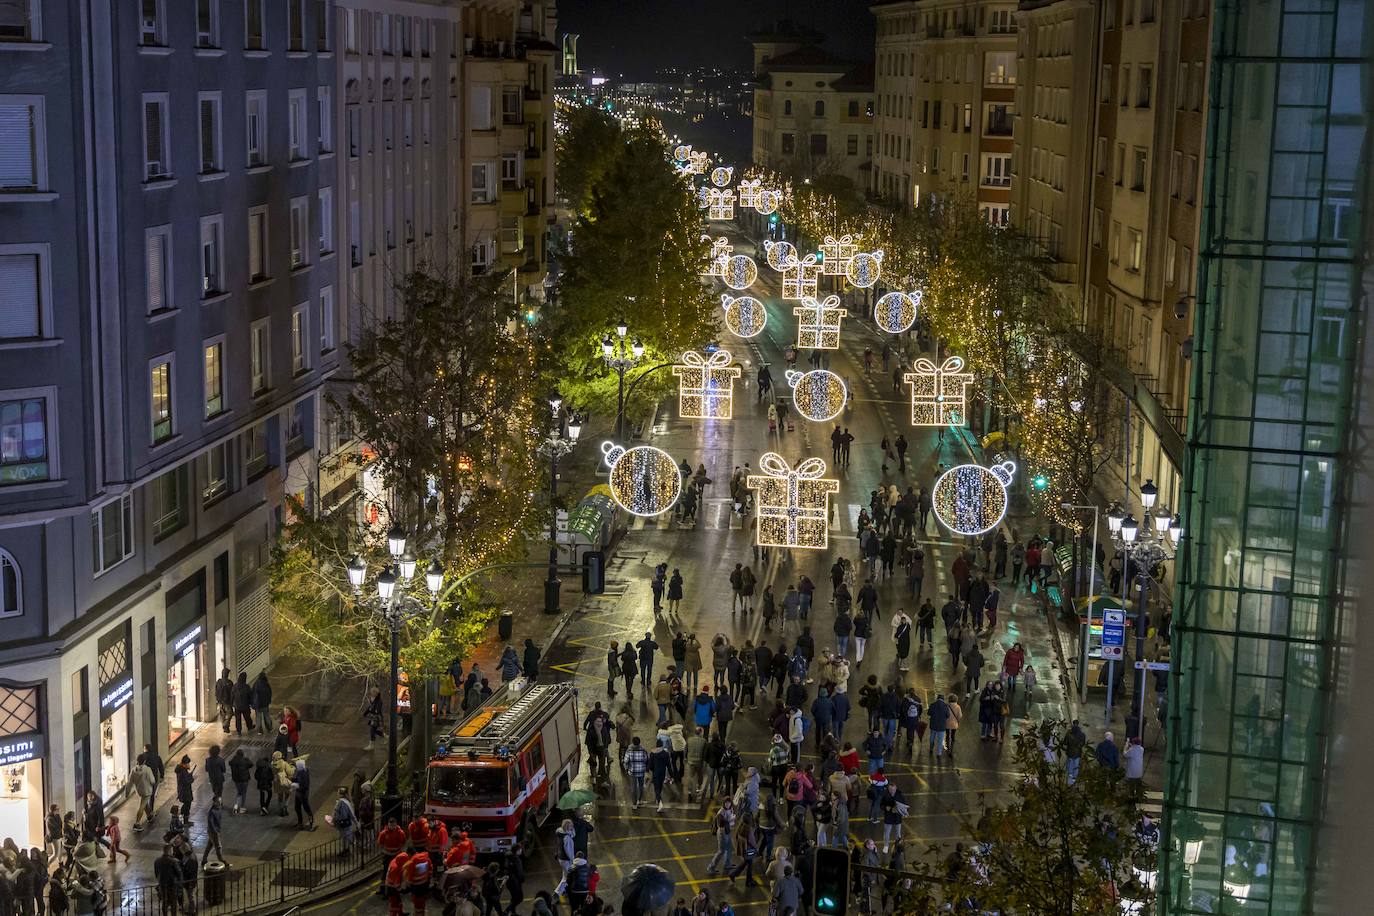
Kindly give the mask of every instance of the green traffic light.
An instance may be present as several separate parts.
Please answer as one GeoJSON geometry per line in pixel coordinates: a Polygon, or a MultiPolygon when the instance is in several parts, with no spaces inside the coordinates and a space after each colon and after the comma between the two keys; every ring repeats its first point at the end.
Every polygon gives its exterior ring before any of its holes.
{"type": "Polygon", "coordinates": [[[1037,475],[1032,479],[1033,487],[1037,490],[1044,490],[1048,487],[1049,481],[1048,477],[1042,473],[1037,475]]]}

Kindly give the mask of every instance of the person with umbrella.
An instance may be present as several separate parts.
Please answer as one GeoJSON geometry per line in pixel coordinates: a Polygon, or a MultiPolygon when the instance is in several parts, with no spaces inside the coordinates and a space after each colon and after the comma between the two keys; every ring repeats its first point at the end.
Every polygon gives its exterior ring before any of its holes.
{"type": "Polygon", "coordinates": [[[675,883],[665,870],[655,864],[641,864],[622,880],[621,886],[622,896],[622,912],[627,916],[640,916],[666,907],[673,898],[675,883]]]}

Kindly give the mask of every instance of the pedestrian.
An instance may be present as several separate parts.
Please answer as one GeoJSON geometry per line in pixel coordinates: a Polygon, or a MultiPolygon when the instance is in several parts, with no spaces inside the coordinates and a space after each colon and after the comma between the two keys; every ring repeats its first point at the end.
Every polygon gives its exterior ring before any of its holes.
{"type": "Polygon", "coordinates": [[[693,721],[697,727],[705,729],[709,735],[711,725],[717,713],[717,703],[710,695],[710,687],[703,685],[694,700],[692,709],[693,721]]]}
{"type": "Polygon", "coordinates": [[[637,658],[640,670],[641,685],[647,691],[651,685],[655,653],[660,646],[653,638],[651,632],[646,631],[643,638],[635,644],[638,651],[637,658]]]}
{"type": "Polygon", "coordinates": [[[643,799],[645,778],[648,765],[648,753],[642,746],[639,736],[632,736],[631,745],[624,755],[622,761],[626,771],[631,780],[631,798],[634,809],[638,809],[643,799]]]}
{"type": "Polygon", "coordinates": [[[639,670],[637,660],[637,655],[634,647],[627,639],[620,653],[619,665],[624,681],[627,699],[632,700],[635,680],[639,670]]]}
{"type": "Polygon", "coordinates": [[[521,661],[514,647],[508,644],[504,649],[498,661],[497,666],[500,672],[503,684],[516,680],[522,675],[521,661]]]}
{"type": "Polygon", "coordinates": [[[949,714],[946,730],[946,743],[950,758],[954,759],[955,741],[958,731],[961,727],[964,711],[959,701],[957,693],[951,693],[948,698],[949,714]]]}
{"type": "Polygon", "coordinates": [[[241,735],[245,722],[250,735],[254,729],[253,716],[253,692],[245,672],[240,672],[234,687],[233,698],[234,707],[235,733],[241,735]]]}
{"type": "Polygon", "coordinates": [[[730,724],[733,720],[735,712],[735,701],[730,692],[726,691],[717,697],[715,715],[717,729],[722,741],[726,739],[730,724]]]}
{"type": "MultiPolygon", "coordinates": [[[[341,848],[340,855],[347,855],[352,849],[359,821],[354,807],[350,800],[347,787],[340,786],[337,791],[337,796],[332,814],[327,817],[327,821],[338,831],[341,848]]],[[[435,822],[442,827],[442,821],[435,822]]]]}
{"type": "Polygon", "coordinates": [[[897,656],[897,667],[900,672],[910,670],[907,661],[911,649],[910,641],[912,626],[912,621],[905,613],[904,609],[899,608],[893,619],[893,639],[895,644],[897,656]]]}
{"type": "Polygon", "coordinates": [[[541,653],[532,638],[525,638],[522,662],[523,675],[530,684],[537,682],[541,653]]]}
{"type": "Polygon", "coordinates": [[[1028,663],[1024,671],[1023,679],[1024,693],[1023,691],[1024,716],[1028,719],[1031,717],[1033,704],[1035,700],[1036,676],[1033,666],[1028,663]]]}
{"type": "Polygon", "coordinates": [[[712,827],[717,839],[717,849],[708,862],[707,875],[713,877],[721,871],[727,871],[733,866],[733,831],[735,823],[735,814],[732,798],[726,797],[713,818],[712,827]]]}
{"type": "Polygon", "coordinates": [[[674,568],[672,575],[668,582],[667,595],[669,613],[677,616],[683,595],[683,578],[678,568],[674,568]]]}
{"type": "Polygon", "coordinates": [[[919,511],[921,532],[923,536],[928,530],[928,519],[932,506],[931,496],[928,490],[923,486],[919,492],[917,499],[917,506],[919,511]]]}
{"type": "Polygon", "coordinates": [[[302,723],[300,714],[292,705],[283,705],[282,722],[285,727],[291,755],[296,756],[299,752],[299,739],[302,723]]]}
{"type": "Polygon", "coordinates": [[[995,539],[994,558],[994,578],[999,580],[1005,576],[1009,550],[1008,540],[1004,531],[999,528],[995,539]]]}
{"type": "Polygon", "coordinates": [[[659,814],[663,813],[662,791],[672,771],[671,754],[668,748],[658,741],[648,754],[647,767],[654,788],[656,809],[659,814]]]}
{"type": "Polygon", "coordinates": [[[935,608],[931,600],[926,599],[919,608],[916,623],[920,648],[924,648],[928,645],[933,649],[934,645],[933,636],[933,628],[935,617],[935,608]]]}
{"type": "Polygon", "coordinates": [[[1062,745],[1065,757],[1068,784],[1072,786],[1076,781],[1080,770],[1082,753],[1086,745],[1086,736],[1077,719],[1074,719],[1068,732],[1063,739],[1062,745]]]}
{"type": "Polygon", "coordinates": [[[242,814],[246,812],[248,787],[253,774],[253,763],[244,753],[240,746],[228,763],[230,775],[235,787],[235,803],[232,810],[234,814],[242,814]]]}
{"type": "Polygon", "coordinates": [[[771,584],[765,586],[761,602],[761,608],[764,626],[765,631],[771,631],[772,624],[777,614],[777,608],[771,584]]]}
{"type": "Polygon", "coordinates": [[[294,807],[297,819],[297,828],[311,831],[315,829],[313,810],[310,803],[310,774],[304,757],[297,757],[294,763],[294,772],[292,778],[292,788],[294,792],[294,807]]]}
{"type": "Polygon", "coordinates": [[[1096,760],[1101,766],[1110,771],[1114,771],[1120,768],[1120,751],[1115,743],[1113,733],[1109,731],[1104,734],[1103,740],[1096,747],[1094,752],[1096,760]]]}
{"type": "Polygon", "coordinates": [[[965,684],[965,693],[967,697],[972,697],[974,692],[979,689],[979,684],[985,660],[981,651],[976,643],[961,656],[966,668],[964,680],[965,684]]]}
{"type": "Polygon", "coordinates": [[[524,900],[523,884],[525,879],[524,848],[518,841],[508,851],[502,862],[502,867],[505,877],[505,888],[509,893],[509,902],[504,912],[504,916],[516,916],[518,907],[524,900]]]}
{"type": "Polygon", "coordinates": [[[256,723],[259,734],[270,734],[274,729],[274,722],[270,711],[273,695],[273,689],[265,672],[260,672],[253,683],[252,692],[252,705],[256,718],[256,723]]]}
{"type": "Polygon", "coordinates": [[[201,859],[201,866],[205,865],[209,858],[211,851],[215,853],[217,860],[223,864],[228,864],[224,858],[221,843],[223,811],[221,797],[215,794],[206,815],[206,847],[201,859]]]}
{"type": "Polygon", "coordinates": [[[1016,642],[1005,654],[1002,661],[1001,673],[1005,678],[1009,693],[1014,695],[1026,658],[1025,652],[1020,642],[1016,642]]]}
{"type": "Polygon", "coordinates": [[[907,544],[911,547],[910,560],[908,566],[908,594],[913,601],[922,598],[923,588],[925,555],[923,550],[915,545],[914,541],[908,539],[907,544]]]}
{"type": "Polygon", "coordinates": [[[259,794],[259,809],[260,816],[267,816],[270,806],[275,778],[271,764],[270,759],[264,755],[258,759],[254,768],[254,782],[259,794]]]}
{"type": "MultiPolygon", "coordinates": [[[[133,826],[136,833],[142,831],[149,818],[149,811],[152,806],[152,798],[156,788],[156,779],[143,754],[140,754],[130,776],[130,781],[138,798],[138,805],[133,826]]],[[[56,839],[60,840],[60,817],[58,822],[59,830],[58,835],[55,839],[50,829],[45,838],[51,844],[56,839]]],[[[54,806],[50,809],[48,825],[51,829],[53,816],[59,809],[54,806]]]]}
{"type": "Polygon", "coordinates": [[[751,566],[745,565],[741,573],[741,594],[743,605],[743,611],[746,616],[753,611],[753,598],[757,582],[757,578],[751,566]]]}
{"type": "Polygon", "coordinates": [[[864,658],[867,641],[871,634],[871,625],[870,618],[866,612],[861,610],[855,614],[853,621],[853,635],[856,651],[856,665],[861,665],[864,658]]]}
{"type": "Polygon", "coordinates": [[[194,769],[189,756],[183,755],[175,770],[176,792],[176,798],[181,805],[188,826],[191,820],[190,811],[194,798],[194,769]]]}
{"type": "MultiPolygon", "coordinates": [[[[724,745],[717,768],[719,772],[722,790],[727,797],[733,797],[738,787],[738,777],[743,765],[741,756],[736,743],[732,741],[724,745]]],[[[724,742],[724,736],[719,735],[720,740],[724,742]]]]}
{"type": "Polygon", "coordinates": [[[215,695],[218,716],[223,730],[228,733],[230,727],[230,722],[233,716],[234,702],[234,683],[230,669],[224,668],[219,678],[215,684],[215,695]]]}
{"type": "Polygon", "coordinates": [[[694,633],[689,633],[686,638],[684,652],[684,689],[692,693],[699,687],[700,672],[703,667],[703,663],[700,643],[694,633]]]}
{"type": "Polygon", "coordinates": [[[115,864],[119,855],[123,855],[126,863],[130,861],[130,853],[122,848],[121,844],[122,836],[119,817],[115,815],[110,815],[104,829],[104,834],[110,848],[109,863],[115,864]]]}
{"type": "Polygon", "coordinates": [[[1013,587],[1019,586],[1023,567],[1026,557],[1026,549],[1018,538],[1011,549],[1010,556],[1012,567],[1013,587]]]}
{"type": "Polygon", "coordinates": [[[901,792],[894,782],[889,782],[880,804],[883,821],[883,854],[888,853],[894,840],[900,844],[902,830],[902,822],[909,809],[901,792]]]}
{"type": "MultiPolygon", "coordinates": [[[[173,854],[173,845],[165,844],[159,857],[154,861],[153,868],[156,890],[159,901],[161,916],[178,913],[181,887],[181,866],[173,854]]],[[[52,882],[54,893],[61,887],[62,882],[56,878],[52,882]]],[[[53,912],[56,916],[57,907],[53,906],[53,912]]],[[[65,895],[61,896],[65,903],[65,895]]]]}
{"type": "Polygon", "coordinates": [[[215,745],[209,749],[209,753],[205,761],[205,771],[211,790],[212,796],[223,796],[227,773],[227,762],[222,755],[221,746],[215,745]]]}
{"type": "Polygon", "coordinates": [[[1129,739],[1126,749],[1122,755],[1124,774],[1129,791],[1133,798],[1140,798],[1143,791],[1144,750],[1139,737],[1129,739]]]}
{"type": "Polygon", "coordinates": [[[607,688],[608,696],[612,698],[616,696],[615,683],[621,676],[618,641],[612,640],[609,646],[607,654],[607,688]]]}
{"type": "Polygon", "coordinates": [[[403,874],[405,884],[409,889],[415,916],[424,916],[430,892],[430,887],[433,875],[434,865],[427,852],[422,849],[410,855],[405,864],[403,874]]]}
{"type": "Polygon", "coordinates": [[[899,433],[894,442],[899,462],[899,472],[904,474],[906,470],[905,459],[905,455],[908,447],[908,443],[904,435],[899,433]]]}
{"type": "Polygon", "coordinates": [[[382,724],[383,720],[383,702],[380,688],[374,686],[369,689],[362,711],[362,716],[368,727],[368,741],[364,747],[364,751],[370,751],[375,747],[375,742],[383,736],[382,724]]]}
{"type": "Polygon", "coordinates": [[[995,581],[990,583],[987,596],[984,600],[984,606],[987,622],[987,633],[992,633],[996,628],[1000,599],[1000,589],[995,581]]]}

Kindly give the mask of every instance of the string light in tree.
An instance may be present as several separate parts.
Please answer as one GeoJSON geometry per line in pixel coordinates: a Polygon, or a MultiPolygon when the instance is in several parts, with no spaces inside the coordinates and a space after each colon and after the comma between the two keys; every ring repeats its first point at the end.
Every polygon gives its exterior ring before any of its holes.
{"type": "Polygon", "coordinates": [[[842,377],[826,369],[815,369],[804,373],[790,369],[786,374],[786,379],[793,391],[793,402],[799,414],[806,419],[815,422],[829,421],[841,413],[847,401],[848,393],[842,377]]]}
{"type": "Polygon", "coordinates": [[[777,241],[765,240],[766,261],[773,270],[781,272],[785,270],[790,262],[797,257],[797,251],[794,245],[785,241],[777,241]]]}
{"type": "Polygon", "coordinates": [[[823,300],[805,299],[802,304],[793,308],[793,314],[798,316],[798,328],[797,347],[805,349],[838,349],[842,319],[847,315],[847,310],[841,307],[839,297],[832,295],[823,300]]]}
{"type": "Polygon", "coordinates": [[[914,364],[915,371],[904,374],[904,381],[911,386],[911,421],[913,426],[964,426],[966,422],[967,389],[974,381],[973,373],[962,372],[964,360],[957,356],[950,356],[939,367],[926,357],[918,358],[914,364]]]}
{"type": "Polygon", "coordinates": [[[845,273],[850,282],[855,286],[861,288],[870,288],[878,282],[881,274],[881,266],[884,253],[881,249],[870,253],[857,253],[847,263],[845,273]]]}
{"type": "Polygon", "coordinates": [[[817,295],[820,267],[815,254],[809,254],[804,258],[792,257],[786,263],[783,269],[782,298],[798,300],[814,299],[817,295]]]}
{"type": "Polygon", "coordinates": [[[751,296],[732,297],[727,294],[721,296],[727,328],[735,335],[742,338],[753,338],[764,330],[767,322],[767,314],[766,309],[761,301],[751,296]]]}
{"type": "Polygon", "coordinates": [[[733,177],[733,167],[719,166],[712,170],[710,177],[711,183],[720,188],[723,188],[730,184],[733,177]]]}
{"type": "Polygon", "coordinates": [[[828,545],[830,495],[840,490],[838,480],[823,478],[827,466],[821,458],[807,458],[794,468],[781,455],[768,451],[759,459],[759,468],[763,473],[746,477],[746,485],[757,492],[755,517],[756,525],[756,543],[760,546],[792,547],[808,549],[825,549],[828,545]]]}
{"type": "Polygon", "coordinates": [[[823,276],[845,276],[849,264],[858,252],[858,246],[851,235],[844,235],[837,238],[828,234],[820,246],[822,270],[823,276]]]}
{"type": "Polygon", "coordinates": [[[722,279],[726,286],[737,291],[748,289],[757,280],[758,274],[757,266],[748,255],[733,255],[726,261],[724,274],[722,279]]]}
{"type": "Polygon", "coordinates": [[[910,294],[899,291],[889,292],[878,298],[874,310],[874,322],[883,330],[892,334],[898,334],[907,330],[915,323],[921,297],[920,290],[910,294]]]}
{"type": "Polygon", "coordinates": [[[738,185],[738,194],[737,198],[738,206],[742,209],[755,209],[758,205],[761,183],[760,179],[746,179],[741,180],[738,185]]]}
{"type": "Polygon", "coordinates": [[[724,350],[717,350],[706,357],[696,351],[685,351],[682,358],[683,364],[672,366],[672,373],[679,378],[679,416],[685,419],[730,419],[732,415],[734,380],[742,375],[742,368],[731,364],[731,354],[724,350]]]}
{"type": "Polygon", "coordinates": [[[1012,461],[1004,461],[989,468],[974,464],[958,465],[948,470],[937,479],[932,496],[932,506],[938,520],[953,533],[968,536],[978,535],[994,529],[1004,518],[1008,505],[1008,487],[1017,468],[1012,461]]]}
{"type": "Polygon", "coordinates": [[[709,188],[708,220],[730,220],[734,218],[735,210],[735,201],[733,189],[709,188]]]}
{"type": "Polygon", "coordinates": [[[678,468],[671,456],[657,447],[642,445],[627,449],[607,440],[602,445],[604,459],[609,469],[608,484],[612,497],[625,511],[638,516],[649,517],[659,515],[671,509],[680,496],[681,480],[678,468]]]}

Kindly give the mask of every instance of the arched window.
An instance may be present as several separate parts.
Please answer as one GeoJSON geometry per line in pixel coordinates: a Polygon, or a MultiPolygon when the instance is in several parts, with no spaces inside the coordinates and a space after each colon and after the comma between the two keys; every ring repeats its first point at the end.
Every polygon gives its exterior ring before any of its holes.
{"type": "Polygon", "coordinates": [[[383,80],[382,96],[384,101],[390,101],[395,99],[395,91],[394,80],[388,77],[383,80]]]}
{"type": "Polygon", "coordinates": [[[22,580],[19,565],[8,552],[0,549],[0,617],[20,616],[23,612],[22,589],[22,580]]]}
{"type": "Polygon", "coordinates": [[[426,99],[431,97],[431,81],[428,77],[421,80],[421,86],[420,97],[426,99]]]}
{"type": "Polygon", "coordinates": [[[825,104],[823,100],[817,100],[814,104],[814,115],[817,117],[823,117],[825,113],[825,104]]]}
{"type": "Polygon", "coordinates": [[[790,116],[792,113],[792,99],[784,99],[784,107],[783,114],[786,116],[790,116]]]}
{"type": "Polygon", "coordinates": [[[361,102],[361,91],[359,81],[355,78],[347,81],[345,88],[345,99],[348,104],[357,104],[361,102]]]}

